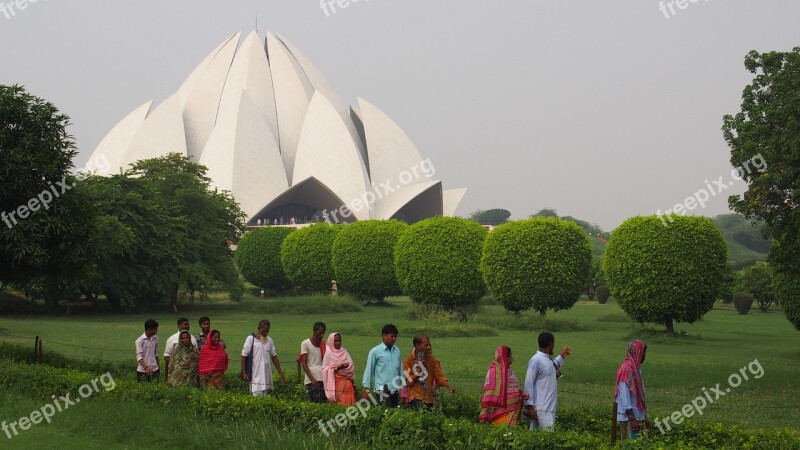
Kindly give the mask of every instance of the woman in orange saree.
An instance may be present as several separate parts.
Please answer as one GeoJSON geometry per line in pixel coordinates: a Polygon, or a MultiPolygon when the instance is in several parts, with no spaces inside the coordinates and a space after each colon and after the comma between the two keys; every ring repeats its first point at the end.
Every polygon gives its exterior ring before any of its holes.
{"type": "Polygon", "coordinates": [[[528,397],[521,389],[519,381],[510,366],[513,360],[511,349],[505,345],[497,348],[496,352],[485,379],[479,419],[481,423],[489,423],[495,425],[505,425],[511,427],[516,426],[521,416],[523,399],[528,397]]]}

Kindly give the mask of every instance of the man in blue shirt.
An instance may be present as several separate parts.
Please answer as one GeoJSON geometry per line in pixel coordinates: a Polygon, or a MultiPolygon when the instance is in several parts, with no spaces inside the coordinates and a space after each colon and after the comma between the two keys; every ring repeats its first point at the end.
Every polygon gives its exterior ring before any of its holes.
{"type": "Polygon", "coordinates": [[[363,391],[362,398],[370,399],[370,389],[374,388],[382,402],[388,407],[397,407],[399,403],[399,391],[407,385],[402,370],[402,358],[400,349],[395,344],[399,332],[393,324],[386,324],[382,330],[382,343],[370,350],[362,382],[363,391]]]}

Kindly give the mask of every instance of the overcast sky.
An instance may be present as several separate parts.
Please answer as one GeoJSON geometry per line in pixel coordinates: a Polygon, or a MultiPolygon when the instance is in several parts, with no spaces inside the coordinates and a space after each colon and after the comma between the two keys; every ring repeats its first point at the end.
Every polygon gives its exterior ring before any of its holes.
{"type": "Polygon", "coordinates": [[[684,9],[654,0],[582,1],[365,0],[329,4],[324,10],[316,0],[152,1],[40,0],[20,10],[9,0],[0,0],[0,84],[24,84],[29,91],[52,102],[69,116],[80,153],[75,165],[80,168],[107,132],[129,112],[151,99],[158,103],[174,92],[201,60],[232,33],[258,28],[262,36],[268,30],[282,34],[316,64],[345,102],[352,104],[361,96],[391,116],[413,140],[424,157],[430,158],[445,188],[470,188],[457,213],[464,216],[477,209],[504,208],[520,219],[546,207],[613,229],[628,217],[669,209],[710,184],[714,192],[705,208],[695,207],[692,213],[712,216],[727,212],[727,195],[744,191],[742,182],[733,182],[728,150],[720,130],[723,115],[739,111],[742,88],[753,78],[742,66],[747,51],[787,51],[800,44],[800,2],[781,0],[686,0],[684,9]],[[714,183],[722,175],[725,191],[714,183]]]}

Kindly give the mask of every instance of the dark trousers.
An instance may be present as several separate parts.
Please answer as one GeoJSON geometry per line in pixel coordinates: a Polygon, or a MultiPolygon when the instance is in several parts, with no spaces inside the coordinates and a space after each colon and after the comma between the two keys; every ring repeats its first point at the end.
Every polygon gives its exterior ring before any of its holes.
{"type": "Polygon", "coordinates": [[[155,381],[157,382],[159,380],[160,372],[161,371],[157,370],[153,372],[151,376],[149,376],[145,373],[136,371],[136,375],[138,383],[139,382],[150,382],[155,381]]]}
{"type": "Polygon", "coordinates": [[[327,398],[325,393],[324,386],[322,382],[317,382],[316,386],[310,383],[305,385],[310,401],[314,403],[327,403],[327,398]]]}
{"type": "Polygon", "coordinates": [[[380,399],[380,403],[383,403],[386,407],[393,408],[399,406],[400,393],[398,392],[390,393],[388,386],[384,386],[383,391],[379,393],[380,399]]]}
{"type": "Polygon", "coordinates": [[[414,399],[416,400],[413,400],[408,404],[410,408],[415,409],[426,409],[430,410],[432,409],[434,405],[432,404],[428,404],[418,399],[414,399]]]}

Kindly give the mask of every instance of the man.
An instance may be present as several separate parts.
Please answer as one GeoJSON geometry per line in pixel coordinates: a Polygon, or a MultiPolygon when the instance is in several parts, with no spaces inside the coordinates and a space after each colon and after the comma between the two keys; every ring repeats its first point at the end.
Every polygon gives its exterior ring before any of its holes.
{"type": "Polygon", "coordinates": [[[562,351],[555,359],[551,361],[555,343],[553,334],[544,331],[538,337],[539,350],[530,360],[528,364],[524,387],[524,392],[529,397],[524,400],[525,412],[530,421],[530,429],[544,429],[548,431],[553,431],[557,408],[557,379],[561,376],[560,367],[564,365],[564,360],[571,352],[570,346],[565,346],[562,351]]]}
{"type": "Polygon", "coordinates": [[[388,407],[397,407],[399,403],[399,390],[407,385],[402,370],[402,359],[400,350],[395,344],[399,332],[393,324],[386,324],[382,330],[382,343],[370,350],[362,382],[362,398],[368,400],[370,396],[370,389],[374,387],[374,391],[378,392],[379,398],[388,407]]]}
{"type": "Polygon", "coordinates": [[[270,322],[264,318],[258,325],[258,332],[247,337],[244,344],[241,356],[241,368],[242,372],[241,376],[243,380],[249,382],[252,394],[257,397],[269,395],[273,388],[272,363],[278,371],[280,377],[281,383],[285,383],[285,377],[282,371],[273,340],[268,335],[270,328],[270,322]],[[251,372],[249,375],[246,370],[248,358],[252,358],[251,372]]]}
{"type": "Polygon", "coordinates": [[[135,340],[137,366],[136,373],[138,382],[147,381],[158,380],[160,372],[158,362],[158,337],[156,336],[159,323],[152,319],[148,319],[144,324],[145,333],[135,340]]]}
{"type": "Polygon", "coordinates": [[[414,337],[412,341],[414,349],[410,355],[405,358],[403,365],[408,391],[407,401],[411,407],[416,408],[426,407],[432,409],[435,401],[434,392],[434,382],[449,389],[451,393],[455,394],[455,389],[450,385],[441,368],[439,361],[432,354],[431,345],[428,335],[420,334],[414,337]]]}
{"type": "MultiPolygon", "coordinates": [[[[183,331],[189,331],[190,327],[188,318],[182,317],[177,320],[178,332],[169,337],[165,345],[164,359],[165,363],[165,381],[168,381],[169,367],[171,357],[180,340],[180,333],[183,331]]],[[[190,335],[192,344],[197,348],[197,342],[194,336],[190,335]]]]}
{"type": "Polygon", "coordinates": [[[642,376],[641,365],[645,360],[647,346],[641,340],[635,340],[629,343],[625,360],[619,367],[616,379],[615,400],[617,407],[617,420],[622,426],[622,439],[638,439],[642,427],[649,429],[651,425],[646,418],[646,406],[644,386],[642,376]]]}
{"type": "Polygon", "coordinates": [[[312,326],[312,334],[310,338],[305,340],[301,344],[300,359],[304,373],[304,382],[310,401],[314,403],[326,403],[327,399],[323,383],[322,364],[326,346],[323,339],[326,329],[325,323],[317,322],[312,326]]]}
{"type": "MultiPolygon", "coordinates": [[[[197,334],[196,338],[197,346],[198,351],[207,342],[210,337],[209,335],[211,331],[210,318],[204,316],[199,319],[199,325],[201,329],[201,332],[197,334]]],[[[220,338],[219,342],[225,349],[226,347],[224,341],[220,338]]]]}

